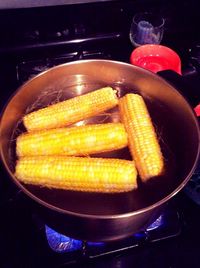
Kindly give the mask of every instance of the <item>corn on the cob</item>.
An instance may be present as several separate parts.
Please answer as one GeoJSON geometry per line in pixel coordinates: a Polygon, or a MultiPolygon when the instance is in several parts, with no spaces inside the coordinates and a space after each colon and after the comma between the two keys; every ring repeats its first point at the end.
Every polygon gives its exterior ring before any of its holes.
{"type": "Polygon", "coordinates": [[[85,155],[109,151],[120,149],[127,146],[128,142],[127,138],[127,134],[124,127],[122,123],[108,123],[104,124],[100,124],[80,126],[76,127],[60,128],[41,131],[35,132],[29,132],[18,136],[16,144],[17,155],[20,156],[49,155],[64,155],[73,156],[85,155]]]}
{"type": "Polygon", "coordinates": [[[136,167],[142,180],[145,181],[152,177],[157,176],[162,174],[164,167],[164,163],[162,154],[161,150],[153,124],[151,120],[149,112],[143,99],[140,95],[136,94],[127,94],[119,100],[119,104],[120,114],[123,121],[128,134],[128,141],[130,152],[132,156],[135,161],[136,167]]]}
{"type": "Polygon", "coordinates": [[[49,106],[30,113],[24,116],[23,121],[24,125],[28,131],[34,131],[44,129],[48,129],[66,126],[82,120],[98,114],[111,108],[112,108],[118,104],[118,99],[115,91],[110,87],[106,87],[88,93],[83,95],[72,98],[49,106]]]}
{"type": "Polygon", "coordinates": [[[125,192],[130,191],[136,188],[137,184],[136,180],[137,174],[133,161],[114,159],[78,157],[54,156],[40,156],[38,157],[22,157],[17,162],[15,173],[17,179],[26,184],[30,184],[44,186],[51,188],[79,191],[98,192],[112,193],[119,192],[125,192]]]}

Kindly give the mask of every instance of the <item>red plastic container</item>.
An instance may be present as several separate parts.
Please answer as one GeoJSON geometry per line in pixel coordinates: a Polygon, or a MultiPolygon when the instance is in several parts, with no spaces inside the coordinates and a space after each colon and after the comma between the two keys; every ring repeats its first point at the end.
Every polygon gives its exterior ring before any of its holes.
{"type": "Polygon", "coordinates": [[[130,63],[134,65],[136,65],[149,70],[155,73],[159,71],[166,70],[172,70],[178,73],[179,74],[181,74],[181,62],[180,58],[177,53],[170,48],[165,46],[153,44],[147,45],[149,44],[140,46],[133,50],[130,57],[130,63]]]}
{"type": "Polygon", "coordinates": [[[195,112],[198,117],[200,117],[200,104],[198,104],[194,109],[195,112]]]}

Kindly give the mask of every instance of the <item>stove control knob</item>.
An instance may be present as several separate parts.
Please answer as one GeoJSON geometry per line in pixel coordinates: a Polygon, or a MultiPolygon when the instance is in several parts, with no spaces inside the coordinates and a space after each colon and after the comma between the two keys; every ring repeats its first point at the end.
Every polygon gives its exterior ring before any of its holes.
{"type": "Polygon", "coordinates": [[[69,29],[67,28],[63,29],[61,32],[63,37],[68,37],[70,33],[69,29]]]}
{"type": "Polygon", "coordinates": [[[86,33],[86,29],[84,25],[82,24],[75,24],[74,27],[74,34],[77,36],[82,36],[86,33]]]}

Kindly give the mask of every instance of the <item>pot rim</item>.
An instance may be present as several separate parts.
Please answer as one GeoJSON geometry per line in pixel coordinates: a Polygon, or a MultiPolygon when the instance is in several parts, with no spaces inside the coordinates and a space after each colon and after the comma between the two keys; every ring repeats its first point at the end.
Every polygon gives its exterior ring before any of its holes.
{"type": "MultiPolygon", "coordinates": [[[[67,210],[60,208],[48,203],[48,202],[44,201],[33,194],[16,179],[14,175],[10,170],[3,155],[2,150],[1,141],[0,144],[0,152],[1,160],[9,176],[12,180],[23,192],[25,194],[32,199],[41,205],[49,209],[60,213],[69,215],[83,218],[98,219],[106,220],[109,219],[123,218],[127,218],[147,212],[152,210],[162,205],[174,196],[186,185],[193,173],[196,167],[199,158],[200,152],[200,131],[199,124],[197,118],[193,109],[184,96],[173,86],[167,81],[161,77],[154,73],[150,71],[140,67],[131,64],[118,61],[100,59],[96,60],[92,59],[90,60],[80,60],[66,63],[58,65],[42,72],[29,80],[24,84],[17,89],[8,100],[4,107],[1,115],[1,119],[2,119],[5,110],[7,106],[10,101],[21,89],[25,84],[29,83],[33,80],[37,79],[37,77],[45,75],[48,72],[58,68],[62,68],[62,66],[70,65],[74,65],[82,63],[103,62],[108,62],[121,65],[128,66],[134,69],[142,69],[143,72],[149,73],[154,76],[155,76],[162,81],[170,85],[186,102],[189,106],[192,112],[193,116],[194,122],[196,126],[198,137],[198,143],[197,154],[193,166],[188,174],[182,182],[176,189],[166,196],[160,200],[152,204],[141,209],[136,210],[129,212],[121,214],[101,215],[80,213],[67,210]]],[[[0,130],[1,128],[1,121],[0,119],[0,130]]]]}

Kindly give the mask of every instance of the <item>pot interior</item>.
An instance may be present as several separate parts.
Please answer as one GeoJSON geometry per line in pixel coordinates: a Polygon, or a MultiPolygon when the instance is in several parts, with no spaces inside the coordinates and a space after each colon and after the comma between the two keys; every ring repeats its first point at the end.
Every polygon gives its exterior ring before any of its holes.
{"type": "MultiPolygon", "coordinates": [[[[59,208],[63,210],[85,215],[114,215],[123,214],[139,210],[149,206],[161,200],[167,201],[174,193],[182,188],[189,178],[196,162],[199,148],[199,139],[197,122],[191,108],[186,101],[175,89],[162,79],[152,73],[131,65],[109,61],[99,60],[97,61],[82,61],[55,67],[41,74],[23,85],[13,96],[8,103],[3,113],[1,123],[1,153],[2,159],[10,175],[14,181],[20,187],[29,195],[39,201],[41,200],[55,209],[59,208]],[[27,113],[57,102],[80,95],[105,86],[111,86],[116,89],[119,97],[123,96],[127,93],[132,92],[141,94],[144,98],[146,103],[156,130],[165,160],[166,170],[165,175],[151,179],[148,183],[139,185],[138,189],[128,193],[112,194],[89,193],[50,189],[42,187],[20,184],[14,176],[14,172],[16,159],[15,148],[16,137],[25,130],[22,123],[22,116],[27,113]]],[[[77,125],[85,124],[115,122],[119,122],[120,119],[117,107],[102,114],[77,123],[77,125]]],[[[128,148],[113,152],[93,155],[95,156],[108,157],[113,157],[125,159],[131,159],[128,148]]]]}

